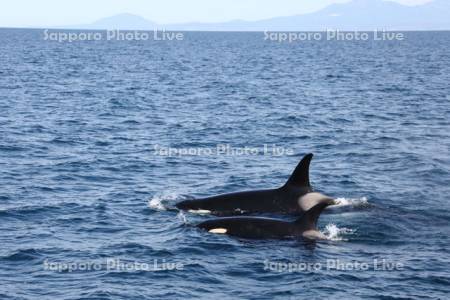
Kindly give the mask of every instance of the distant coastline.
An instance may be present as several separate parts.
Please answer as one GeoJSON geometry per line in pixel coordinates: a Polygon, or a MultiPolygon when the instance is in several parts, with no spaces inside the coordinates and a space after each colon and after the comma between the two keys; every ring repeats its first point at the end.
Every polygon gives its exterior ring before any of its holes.
{"type": "Polygon", "coordinates": [[[126,30],[152,30],[156,28],[168,31],[188,31],[237,32],[253,32],[274,31],[302,32],[323,31],[328,28],[343,31],[358,31],[358,32],[379,30],[392,31],[450,31],[450,1],[442,0],[436,0],[421,5],[407,6],[394,2],[378,0],[354,0],[347,3],[330,5],[316,12],[299,15],[276,17],[255,21],[236,20],[218,23],[203,23],[199,22],[172,24],[159,24],[138,15],[128,13],[124,13],[100,19],[90,24],[51,26],[44,25],[40,26],[0,27],[1,28],[23,28],[85,30],[105,30],[109,29],[126,30]]]}

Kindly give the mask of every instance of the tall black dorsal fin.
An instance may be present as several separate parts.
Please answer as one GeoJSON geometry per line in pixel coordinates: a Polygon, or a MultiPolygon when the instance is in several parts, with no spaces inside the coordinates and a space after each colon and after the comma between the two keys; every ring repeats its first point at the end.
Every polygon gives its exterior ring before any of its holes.
{"type": "Polygon", "coordinates": [[[305,155],[299,163],[290,177],[286,184],[287,185],[292,185],[302,187],[310,187],[309,174],[309,168],[313,155],[314,154],[310,153],[306,155],[305,155]]]}

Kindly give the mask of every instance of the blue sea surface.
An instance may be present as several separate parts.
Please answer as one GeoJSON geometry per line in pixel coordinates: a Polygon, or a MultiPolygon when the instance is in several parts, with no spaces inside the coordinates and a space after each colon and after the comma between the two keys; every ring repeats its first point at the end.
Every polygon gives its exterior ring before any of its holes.
{"type": "MultiPolygon", "coordinates": [[[[311,298],[448,299],[450,288],[449,222],[450,208],[450,32],[405,32],[405,41],[308,41],[285,43],[264,40],[264,33],[219,33],[185,32],[183,41],[79,41],[70,43],[44,40],[42,30],[0,29],[0,299],[300,299],[311,298]],[[326,210],[319,220],[319,227],[329,239],[312,245],[293,240],[245,240],[199,231],[194,225],[212,216],[177,211],[173,205],[180,200],[229,192],[282,186],[304,153],[314,152],[310,176],[315,189],[339,199],[340,205],[326,210]],[[227,145],[232,149],[260,149],[251,153],[213,153],[218,145],[227,145]],[[203,151],[203,153],[165,155],[159,149],[203,151]],[[113,260],[133,264],[131,268],[107,266],[113,260]],[[315,269],[287,270],[279,268],[315,264],[315,269]],[[287,151],[263,153],[264,145],[287,151]],[[343,263],[339,269],[326,267],[329,262],[343,263]],[[356,263],[367,264],[369,269],[352,268],[356,263]],[[373,266],[374,259],[382,264],[373,266]]],[[[292,216],[272,215],[290,221],[292,216]]]]}

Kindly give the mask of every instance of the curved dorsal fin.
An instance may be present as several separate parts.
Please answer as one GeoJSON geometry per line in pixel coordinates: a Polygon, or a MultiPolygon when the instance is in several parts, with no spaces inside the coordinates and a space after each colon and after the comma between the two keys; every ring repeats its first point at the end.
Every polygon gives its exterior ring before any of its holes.
{"type": "Polygon", "coordinates": [[[324,198],[317,204],[302,214],[295,222],[295,223],[304,227],[304,229],[316,229],[317,223],[319,217],[322,212],[327,206],[335,204],[334,200],[325,196],[322,195],[324,198]]]}
{"type": "Polygon", "coordinates": [[[305,155],[299,163],[286,183],[286,185],[292,185],[300,187],[310,187],[309,174],[309,168],[313,155],[314,154],[310,153],[306,155],[305,155]]]}

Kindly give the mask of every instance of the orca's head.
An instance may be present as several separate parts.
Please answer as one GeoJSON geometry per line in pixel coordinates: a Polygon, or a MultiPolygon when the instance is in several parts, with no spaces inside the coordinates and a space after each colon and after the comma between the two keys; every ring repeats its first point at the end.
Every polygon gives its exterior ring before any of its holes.
{"type": "Polygon", "coordinates": [[[324,204],[322,205],[327,206],[336,204],[336,203],[334,199],[330,197],[317,192],[310,192],[303,195],[298,198],[298,204],[301,210],[303,211],[307,211],[313,207],[319,204],[324,204]]]}

